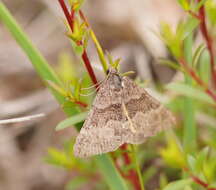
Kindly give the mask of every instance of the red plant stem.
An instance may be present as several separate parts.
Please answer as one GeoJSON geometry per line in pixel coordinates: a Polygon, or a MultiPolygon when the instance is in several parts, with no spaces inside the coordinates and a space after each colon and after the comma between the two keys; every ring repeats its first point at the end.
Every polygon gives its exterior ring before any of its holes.
{"type": "Polygon", "coordinates": [[[216,94],[206,85],[196,73],[193,69],[189,67],[185,60],[182,57],[181,59],[180,57],[179,62],[184,68],[189,75],[199,84],[212,99],[216,102],[216,94]]]}
{"type": "Polygon", "coordinates": [[[58,0],[64,13],[70,27],[73,33],[73,27],[74,21],[70,13],[69,12],[65,3],[64,0],[58,0]]]}
{"type": "Polygon", "coordinates": [[[195,176],[190,172],[188,168],[183,168],[184,171],[188,173],[190,174],[188,175],[190,175],[192,179],[195,183],[200,185],[208,190],[216,190],[216,188],[209,188],[210,185],[199,178],[195,176]]]}
{"type": "MultiPolygon", "coordinates": [[[[130,175],[125,176],[122,172],[115,159],[114,158],[115,165],[122,175],[124,177],[131,181],[135,188],[135,190],[141,190],[141,186],[140,185],[138,176],[136,172],[132,169],[130,169],[129,174],[130,175]]],[[[85,49],[82,55],[82,58],[85,64],[87,70],[92,81],[95,85],[98,90],[98,84],[97,80],[91,65],[91,64],[86,51],[85,49]]],[[[66,17],[68,23],[70,27],[72,32],[73,32],[73,28],[75,12],[72,9],[71,14],[70,14],[68,10],[64,1],[65,0],[58,0],[66,17]]],[[[126,151],[123,155],[124,161],[126,165],[130,165],[132,162],[127,152],[126,151]]],[[[128,146],[124,145],[120,148],[123,150],[126,150],[128,146]]],[[[86,19],[81,11],[79,13],[82,18],[82,19],[86,19]]],[[[82,42],[77,42],[78,45],[82,45],[82,42]]],[[[81,102],[77,102],[75,103],[81,104],[81,102]]]]}
{"type": "MultiPolygon", "coordinates": [[[[135,190],[141,190],[141,186],[140,185],[138,176],[136,172],[132,169],[130,169],[129,174],[130,175],[125,176],[121,171],[119,166],[118,165],[116,160],[114,160],[117,168],[119,170],[123,177],[124,177],[131,181],[131,182],[134,186],[135,190]]],[[[98,85],[96,77],[93,70],[91,66],[91,64],[87,55],[86,51],[85,49],[82,55],[82,58],[85,64],[87,70],[91,78],[97,89],[98,85]]],[[[71,15],[65,5],[64,0],[59,0],[60,3],[66,17],[70,27],[73,32],[74,11],[72,9],[71,15]]],[[[132,162],[127,152],[124,152],[123,155],[124,161],[126,165],[130,165],[132,162]]],[[[121,148],[122,150],[126,150],[127,149],[127,145],[123,145],[121,148]]],[[[86,19],[80,10],[80,16],[83,18],[81,19],[86,19]]],[[[82,45],[82,42],[79,42],[79,45],[82,45]]]]}
{"type": "MultiPolygon", "coordinates": [[[[129,172],[130,173],[126,176],[125,177],[129,180],[130,180],[136,190],[141,190],[141,186],[139,180],[139,178],[137,172],[132,169],[130,169],[129,172]]],[[[130,157],[127,152],[125,152],[127,149],[127,144],[123,144],[120,148],[124,151],[122,156],[123,156],[124,161],[125,165],[129,165],[132,164],[132,161],[130,157]]]]}
{"type": "Polygon", "coordinates": [[[195,183],[196,183],[206,188],[209,186],[209,185],[197,177],[195,176],[191,176],[191,177],[195,183]]]}
{"type": "Polygon", "coordinates": [[[75,101],[74,103],[84,108],[86,108],[88,105],[86,103],[79,101],[75,101]]]}
{"type": "Polygon", "coordinates": [[[96,89],[98,89],[98,83],[95,75],[90,63],[89,59],[85,50],[84,51],[82,55],[82,58],[85,64],[87,70],[90,76],[92,81],[95,85],[96,89]]]}
{"type": "MultiPolygon", "coordinates": [[[[82,56],[83,61],[87,70],[92,81],[95,85],[97,87],[98,87],[98,83],[95,75],[91,65],[90,61],[86,52],[86,50],[84,50],[82,56]]],[[[65,0],[58,0],[61,6],[66,18],[68,23],[70,27],[72,32],[73,32],[74,19],[74,15],[73,10],[72,12],[73,14],[70,14],[64,1],[65,0]]],[[[79,45],[82,45],[82,43],[79,43],[79,45]]]]}
{"type": "MultiPolygon", "coordinates": [[[[207,29],[206,18],[205,8],[203,4],[199,10],[199,13],[200,27],[201,32],[206,42],[207,46],[210,56],[211,70],[213,82],[215,89],[216,87],[216,70],[214,57],[214,53],[212,40],[209,34],[207,29]]],[[[196,0],[199,2],[202,0],[196,0]]]]}

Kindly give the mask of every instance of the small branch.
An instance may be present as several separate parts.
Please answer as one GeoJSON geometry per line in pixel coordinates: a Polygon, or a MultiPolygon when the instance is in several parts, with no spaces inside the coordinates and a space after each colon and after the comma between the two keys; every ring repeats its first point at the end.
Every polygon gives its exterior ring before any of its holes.
{"type": "Polygon", "coordinates": [[[188,174],[189,173],[190,176],[194,182],[194,183],[198,184],[203,187],[207,190],[216,190],[216,188],[209,188],[210,185],[202,180],[196,176],[195,176],[190,172],[188,168],[184,168],[184,172],[185,170],[188,174]]]}
{"type": "Polygon", "coordinates": [[[188,74],[198,83],[196,84],[199,84],[212,99],[216,102],[216,95],[202,80],[196,73],[193,69],[189,67],[185,60],[182,57],[181,59],[180,57],[179,62],[183,67],[188,74]]]}
{"type": "MultiPolygon", "coordinates": [[[[83,61],[85,65],[90,77],[91,77],[92,82],[94,83],[96,87],[98,87],[98,83],[95,75],[91,65],[90,61],[86,52],[86,50],[84,50],[82,56],[83,61]]],[[[58,0],[61,6],[66,18],[72,32],[73,32],[74,18],[74,14],[75,14],[73,10],[71,15],[68,10],[64,1],[65,0],[58,0]]],[[[82,45],[82,41],[81,43],[80,41],[78,45],[82,45]]]]}
{"type": "MultiPolygon", "coordinates": [[[[136,190],[142,190],[140,185],[139,183],[139,179],[137,173],[132,169],[130,169],[129,174],[130,175],[125,176],[118,165],[116,160],[114,160],[117,168],[119,170],[123,177],[124,177],[131,181],[131,182],[136,190]]],[[[87,54],[86,50],[84,50],[82,55],[82,59],[84,62],[87,70],[92,81],[95,85],[96,89],[99,89],[97,80],[93,70],[89,59],[87,54]]],[[[73,32],[74,16],[74,12],[72,9],[71,14],[70,14],[65,4],[64,0],[58,0],[67,19],[67,21],[70,27],[72,32],[73,32]]],[[[130,165],[132,162],[127,152],[124,152],[123,155],[125,165],[130,165]]],[[[81,18],[87,22],[85,23],[88,24],[88,23],[84,15],[81,10],[79,13],[81,18]]],[[[127,145],[123,145],[121,148],[122,150],[126,150],[127,149],[127,145]]],[[[76,43],[78,44],[76,45],[83,45],[83,42],[81,41],[76,43]]]]}
{"type": "Polygon", "coordinates": [[[75,101],[74,103],[84,108],[86,108],[88,105],[86,103],[79,101],[75,101]]]}
{"type": "MultiPolygon", "coordinates": [[[[207,46],[210,56],[211,69],[213,84],[216,89],[216,70],[214,57],[214,53],[212,40],[209,34],[207,29],[206,18],[205,8],[203,4],[199,10],[198,17],[199,15],[200,25],[200,29],[203,36],[206,42],[207,46]]],[[[199,2],[202,0],[196,0],[199,2]]]]}
{"type": "Polygon", "coordinates": [[[188,13],[195,18],[199,20],[200,20],[200,16],[193,12],[194,11],[189,10],[188,13]]]}
{"type": "Polygon", "coordinates": [[[137,149],[136,145],[131,145],[132,149],[133,158],[133,162],[135,162],[137,174],[139,178],[139,182],[142,190],[145,190],[144,183],[143,184],[142,174],[140,168],[140,167],[137,156],[137,149]]]}
{"type": "Polygon", "coordinates": [[[64,13],[68,23],[73,33],[73,27],[74,21],[70,13],[69,12],[65,3],[64,0],[58,0],[64,13]]]}
{"type": "Polygon", "coordinates": [[[90,76],[92,81],[95,85],[96,89],[98,89],[98,83],[95,75],[90,63],[89,59],[85,50],[84,51],[82,55],[82,58],[85,64],[87,70],[90,76]]]}
{"type": "MultiPolygon", "coordinates": [[[[142,190],[142,188],[139,182],[139,178],[137,173],[136,173],[134,169],[130,169],[129,172],[129,174],[125,176],[124,177],[128,179],[133,185],[135,189],[136,190],[142,190]]],[[[127,144],[123,144],[120,148],[124,151],[122,155],[124,160],[125,165],[131,165],[132,163],[132,161],[128,153],[126,152],[127,148],[127,144]]]]}

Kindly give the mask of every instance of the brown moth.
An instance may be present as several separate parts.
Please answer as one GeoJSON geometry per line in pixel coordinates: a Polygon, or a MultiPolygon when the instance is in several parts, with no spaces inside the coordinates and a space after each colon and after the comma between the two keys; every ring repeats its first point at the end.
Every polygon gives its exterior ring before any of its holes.
{"type": "Polygon", "coordinates": [[[96,96],[91,109],[77,138],[74,147],[74,154],[78,157],[87,157],[108,152],[115,151],[120,146],[125,143],[138,144],[143,143],[147,138],[155,135],[159,132],[172,126],[175,122],[174,118],[169,110],[168,110],[159,102],[151,96],[142,88],[135,84],[132,80],[125,76],[123,77],[114,69],[110,69],[107,80],[102,84],[96,96]]]}

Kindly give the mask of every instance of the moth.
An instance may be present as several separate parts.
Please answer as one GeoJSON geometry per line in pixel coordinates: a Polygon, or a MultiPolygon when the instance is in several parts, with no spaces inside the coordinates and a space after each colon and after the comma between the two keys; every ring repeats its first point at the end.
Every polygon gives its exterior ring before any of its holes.
{"type": "Polygon", "coordinates": [[[121,76],[116,69],[110,68],[106,81],[102,83],[92,105],[92,107],[76,139],[74,147],[74,155],[77,157],[87,157],[114,151],[120,146],[125,143],[136,144],[142,144],[147,138],[155,135],[159,132],[172,126],[176,122],[171,112],[167,109],[158,101],[147,93],[147,91],[135,84],[131,79],[126,76],[121,76]]]}

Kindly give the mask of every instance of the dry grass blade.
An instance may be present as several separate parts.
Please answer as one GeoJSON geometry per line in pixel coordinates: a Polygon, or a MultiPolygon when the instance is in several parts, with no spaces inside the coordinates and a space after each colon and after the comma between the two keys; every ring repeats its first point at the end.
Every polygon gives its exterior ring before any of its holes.
{"type": "Polygon", "coordinates": [[[1,126],[3,124],[17,123],[20,122],[30,121],[30,120],[42,117],[43,117],[46,115],[43,113],[39,114],[38,114],[22,117],[9,119],[1,120],[0,121],[1,126]]]}

